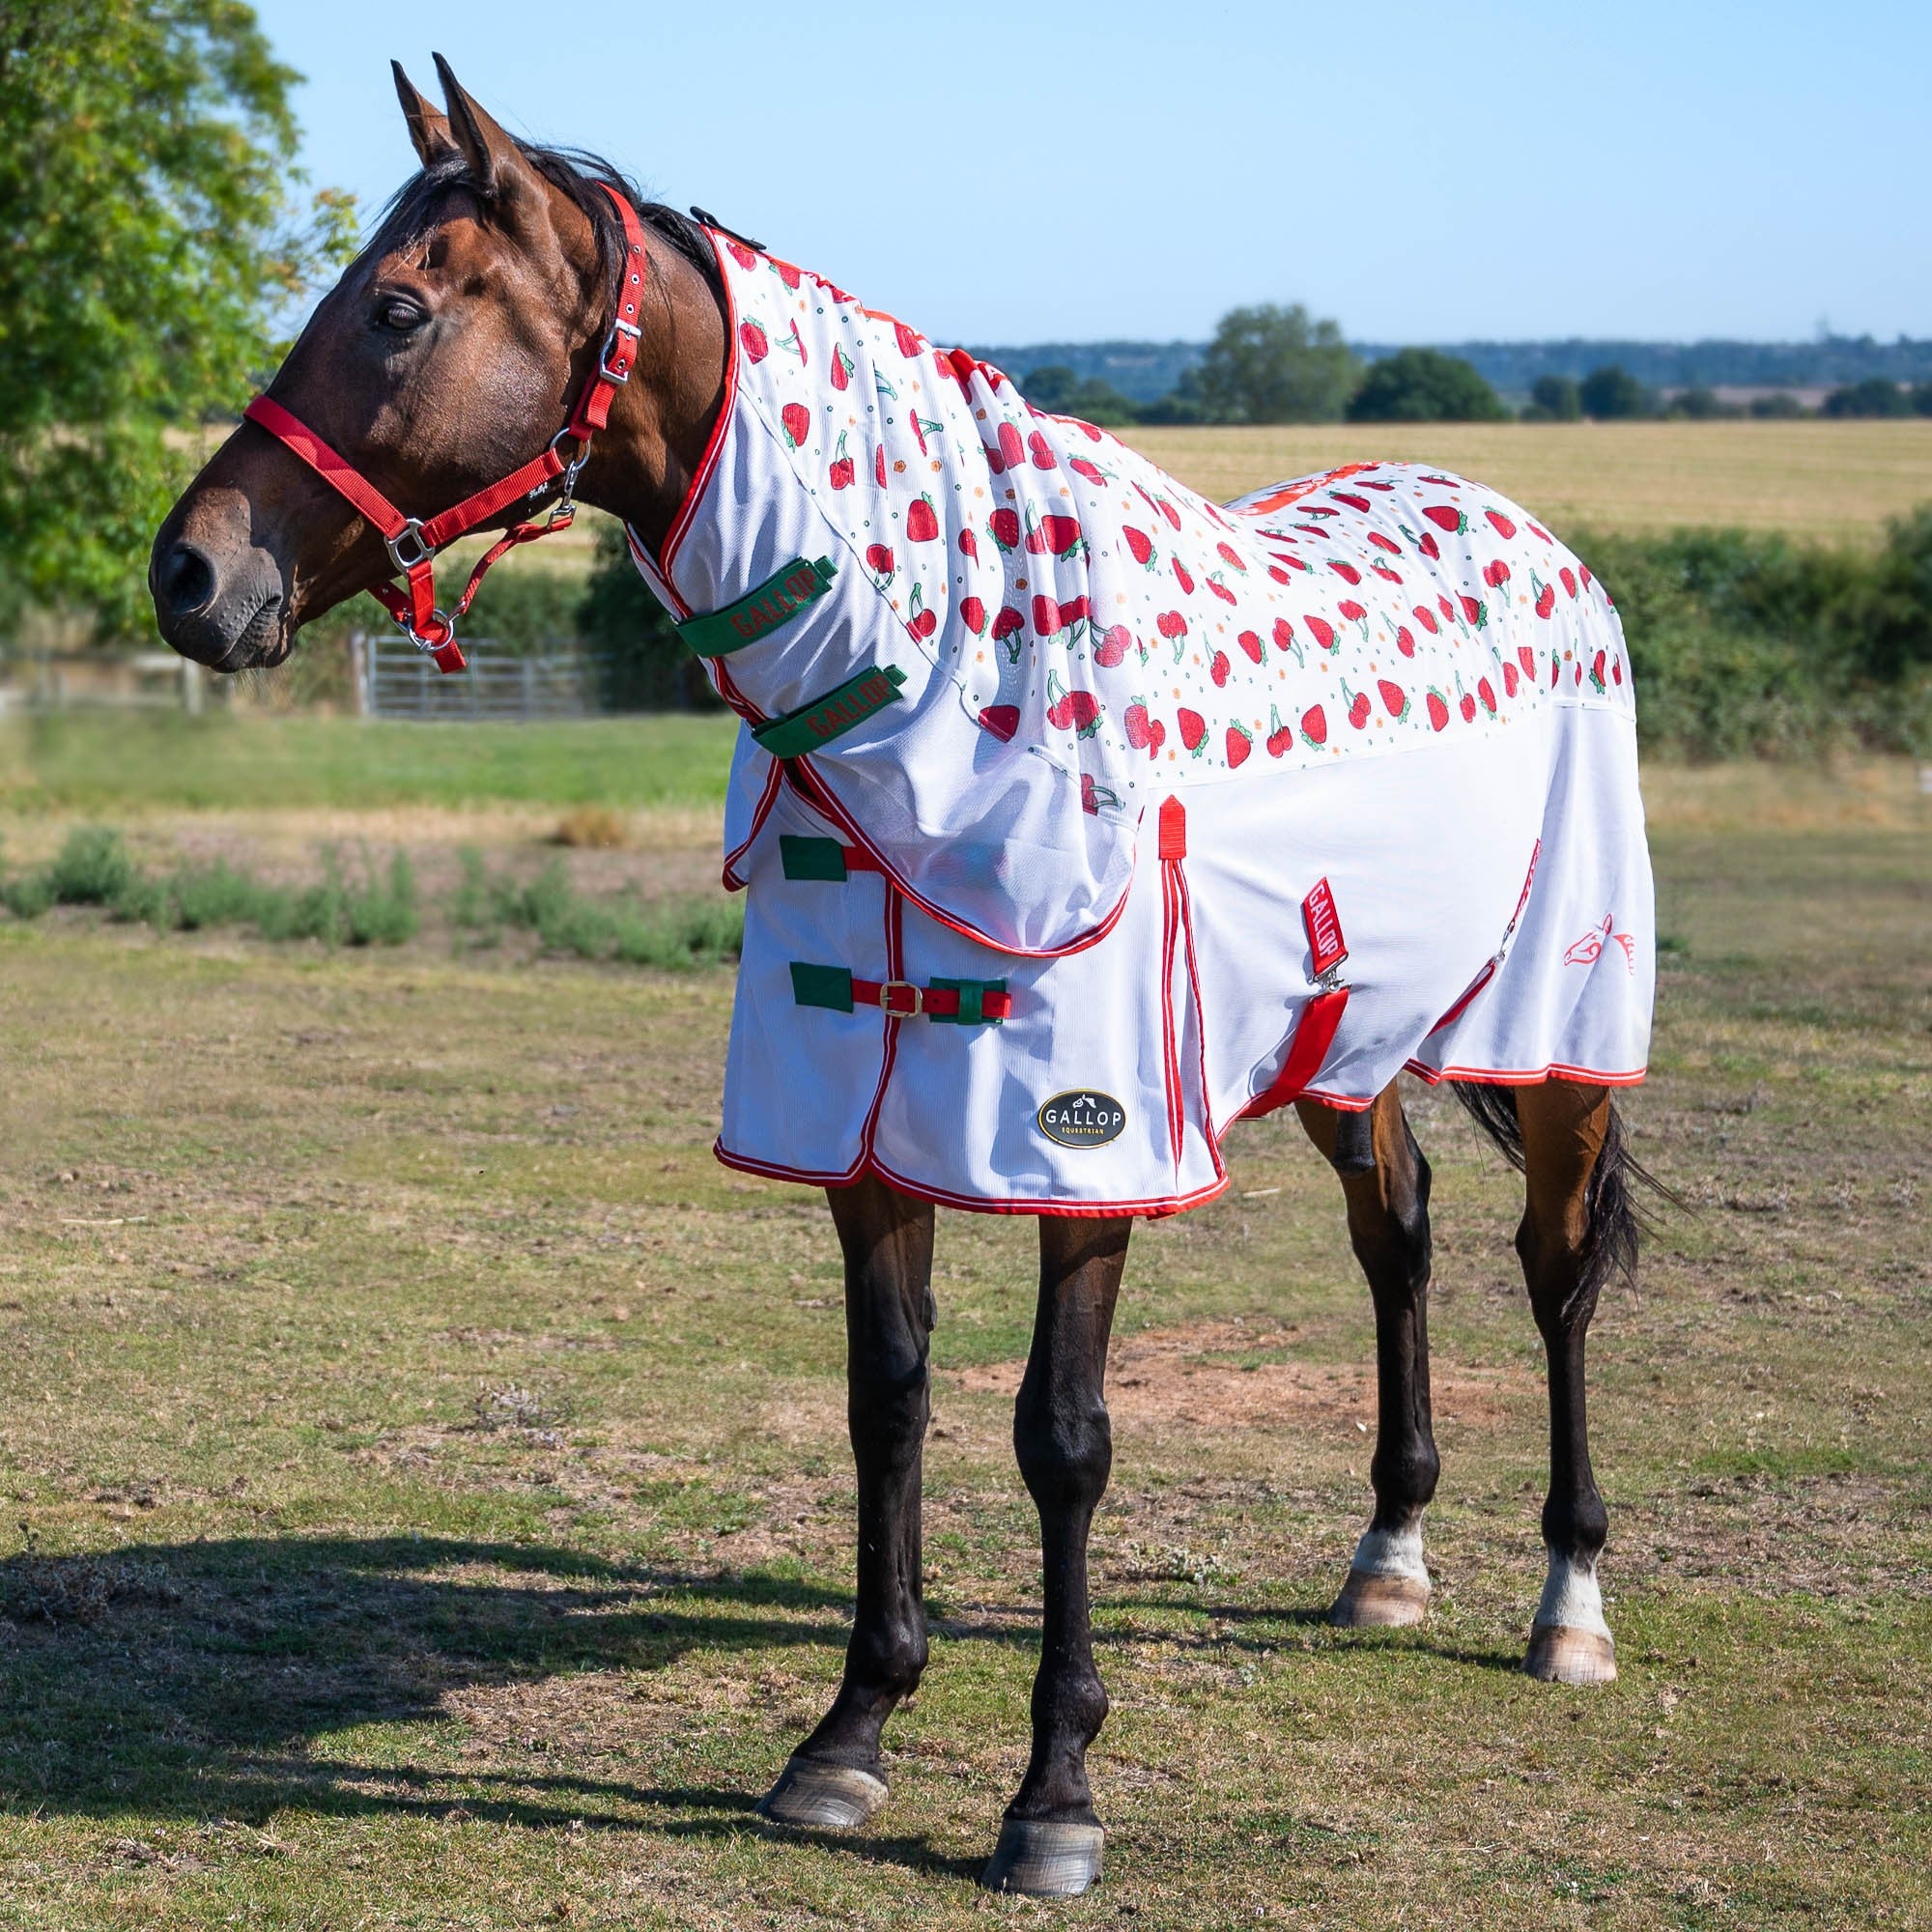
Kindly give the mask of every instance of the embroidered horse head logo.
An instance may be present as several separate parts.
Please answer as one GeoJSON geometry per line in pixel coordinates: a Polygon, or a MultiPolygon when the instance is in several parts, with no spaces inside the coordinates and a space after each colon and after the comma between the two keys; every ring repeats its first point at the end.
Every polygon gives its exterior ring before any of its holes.
{"type": "Polygon", "coordinates": [[[1606,943],[1621,947],[1629,971],[1634,975],[1635,967],[1634,935],[1614,930],[1614,916],[1607,912],[1601,923],[1591,928],[1580,938],[1570,946],[1563,956],[1564,964],[1593,965],[1601,956],[1606,943]]]}

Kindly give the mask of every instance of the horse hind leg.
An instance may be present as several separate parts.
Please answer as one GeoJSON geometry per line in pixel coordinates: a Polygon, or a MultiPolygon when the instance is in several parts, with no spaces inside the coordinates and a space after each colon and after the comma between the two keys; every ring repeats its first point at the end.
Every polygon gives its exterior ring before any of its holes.
{"type": "Polygon", "coordinates": [[[828,1193],[843,1250],[848,1348],[848,1419],[857,1470],[859,1522],[856,1611],[840,1687],[825,1718],[794,1753],[757,1809],[769,1820],[796,1828],[847,1831],[864,1826],[889,1795],[879,1739],[888,1717],[917,1687],[928,1656],[921,1574],[923,1449],[929,1413],[928,1342],[935,1316],[930,1287],[934,1218],[932,1208],[871,1179],[828,1193]]]}
{"type": "Polygon", "coordinates": [[[1432,1589],[1422,1548],[1422,1519],[1436,1487],[1439,1460],[1432,1431],[1427,1318],[1431,1251],[1428,1212],[1431,1171],[1407,1125],[1397,1087],[1391,1083],[1366,1114],[1349,1114],[1309,1101],[1296,1102],[1303,1127],[1342,1179],[1352,1247],[1368,1280],[1377,1319],[1378,1434],[1370,1469],[1376,1506],[1328,1619],[1342,1627],[1394,1627],[1417,1624],[1425,1618],[1432,1589]]]}
{"type": "Polygon", "coordinates": [[[1549,1559],[1548,1577],[1532,1627],[1524,1667],[1533,1678],[1575,1685],[1609,1682],[1616,1676],[1613,1640],[1605,1617],[1596,1567],[1607,1534],[1607,1516],[1594,1479],[1588,1447],[1585,1386],[1585,1338],[1604,1282],[1635,1266],[1637,1222],[1628,1194],[1632,1164],[1609,1089],[1554,1080],[1517,1090],[1514,1097],[1527,1202],[1516,1243],[1546,1353],[1550,1407],[1550,1485],[1541,1522],[1549,1559]]]}

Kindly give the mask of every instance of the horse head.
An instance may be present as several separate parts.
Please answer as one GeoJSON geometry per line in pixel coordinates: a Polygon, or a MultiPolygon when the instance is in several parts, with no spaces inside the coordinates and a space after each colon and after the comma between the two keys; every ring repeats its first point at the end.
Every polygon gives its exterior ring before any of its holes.
{"type": "MultiPolygon", "coordinates": [[[[439,54],[447,112],[438,112],[395,67],[397,93],[422,170],[397,193],[371,239],[320,303],[265,394],[401,514],[425,520],[526,466],[562,440],[560,430],[604,356],[624,268],[624,234],[611,194],[637,197],[607,165],[517,142],[463,90],[439,54]]],[[[371,517],[261,423],[245,419],[223,442],[173,507],[154,542],[149,579],[160,634],[179,652],[223,672],[282,663],[303,623],[395,576],[402,562],[371,517]]],[[[704,237],[668,210],[645,208],[644,223],[672,245],[649,249],[635,381],[613,391],[607,430],[565,450],[586,459],[568,478],[581,498],[618,510],[650,541],[661,533],[723,400],[724,325],[704,237]]],[[[528,513],[548,483],[478,522],[499,526],[528,513]]]]}

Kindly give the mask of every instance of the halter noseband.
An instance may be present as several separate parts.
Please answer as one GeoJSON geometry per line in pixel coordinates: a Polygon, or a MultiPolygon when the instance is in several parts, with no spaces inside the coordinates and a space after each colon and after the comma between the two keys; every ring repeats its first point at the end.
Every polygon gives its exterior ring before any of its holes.
{"type": "Polygon", "coordinates": [[[614,318],[571,417],[538,457],[437,516],[424,520],[405,516],[351,464],[282,406],[262,394],[249,404],[243,415],[272,435],[350,502],[384,537],[394,569],[406,579],[407,591],[386,581],[370,588],[413,642],[446,673],[466,668],[454,624],[466,614],[488,570],[512,548],[568,527],[574,517],[574,489],[596,431],[606,426],[616,389],[630,380],[640,335],[639,318],[647,256],[639,214],[617,190],[600,182],[617,211],[626,243],[614,318]],[[452,540],[490,521],[518,499],[540,497],[560,477],[563,491],[545,523],[519,523],[479,559],[457,604],[447,613],[436,605],[434,558],[452,540]],[[558,451],[566,440],[576,442],[576,453],[566,460],[558,451]]]}

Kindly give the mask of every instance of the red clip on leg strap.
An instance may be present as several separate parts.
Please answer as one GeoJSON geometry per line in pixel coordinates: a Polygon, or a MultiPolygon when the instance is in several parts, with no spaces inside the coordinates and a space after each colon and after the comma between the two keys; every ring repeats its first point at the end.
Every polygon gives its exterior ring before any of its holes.
{"type": "Polygon", "coordinates": [[[1242,1118],[1260,1118],[1302,1094],[1318,1075],[1334,1040],[1350,995],[1349,986],[1333,978],[1348,955],[1332,891],[1324,876],[1303,900],[1302,915],[1310,945],[1313,975],[1322,987],[1305,1004],[1292,1036],[1285,1063],[1268,1088],[1243,1109],[1242,1118]]]}

